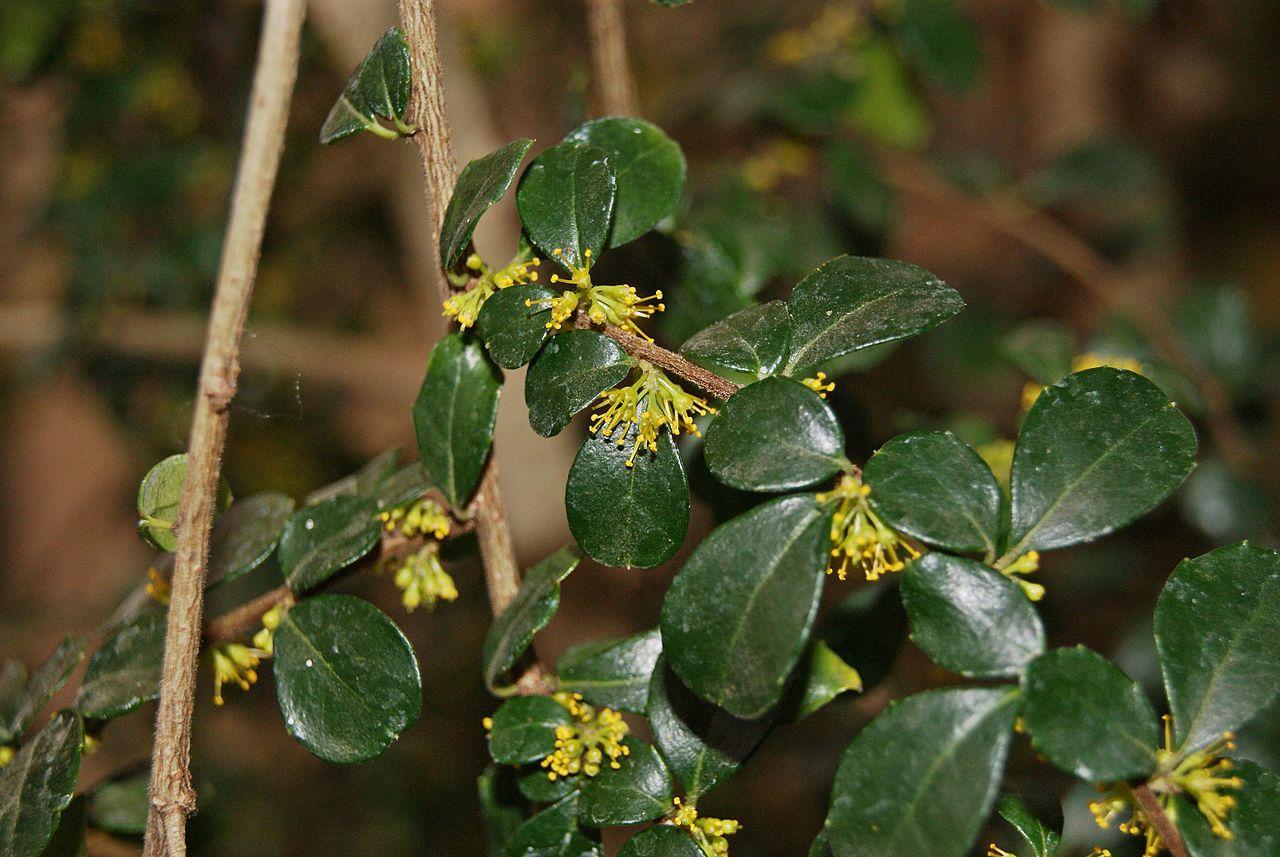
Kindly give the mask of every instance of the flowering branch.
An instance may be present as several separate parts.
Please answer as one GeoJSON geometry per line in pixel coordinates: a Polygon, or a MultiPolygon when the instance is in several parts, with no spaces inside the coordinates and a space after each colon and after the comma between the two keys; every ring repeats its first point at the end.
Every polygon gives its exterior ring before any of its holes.
{"type": "Polygon", "coordinates": [[[150,803],[144,849],[145,857],[186,857],[185,820],[197,805],[189,771],[191,726],[203,603],[204,574],[228,420],[228,407],[235,393],[239,372],[239,349],[250,302],[269,204],[280,159],[291,96],[297,72],[300,35],[305,12],[304,0],[267,0],[242,151],[208,331],[188,449],[188,468],[182,489],[175,526],[177,540],[151,770],[150,803]]]}
{"type": "Polygon", "coordinates": [[[698,387],[718,399],[726,400],[739,389],[739,385],[727,380],[648,340],[626,332],[613,325],[606,325],[602,331],[617,343],[631,356],[645,360],[698,387]]]}

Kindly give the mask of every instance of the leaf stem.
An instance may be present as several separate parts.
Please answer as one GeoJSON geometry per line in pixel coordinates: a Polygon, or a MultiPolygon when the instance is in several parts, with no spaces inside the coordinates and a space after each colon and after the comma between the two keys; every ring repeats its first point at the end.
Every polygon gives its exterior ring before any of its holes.
{"type": "Polygon", "coordinates": [[[203,604],[204,573],[228,422],[228,407],[235,393],[239,372],[239,350],[250,302],[270,199],[278,170],[291,97],[297,73],[300,37],[305,11],[305,0],[267,0],[244,138],[209,324],[188,448],[188,468],[177,513],[177,540],[151,769],[150,804],[144,848],[144,857],[186,857],[185,820],[197,805],[189,771],[191,727],[203,604]]]}

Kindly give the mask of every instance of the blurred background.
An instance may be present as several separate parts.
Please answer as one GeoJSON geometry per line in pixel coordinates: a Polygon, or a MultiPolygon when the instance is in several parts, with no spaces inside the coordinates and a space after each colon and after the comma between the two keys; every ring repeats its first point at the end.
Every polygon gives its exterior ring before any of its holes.
{"type": "MultiPolygon", "coordinates": [[[[899,258],[925,266],[962,292],[969,309],[931,334],[840,367],[834,402],[857,462],[894,434],[917,427],[951,427],[997,464],[1021,417],[1024,386],[1056,381],[1074,358],[1139,366],[1197,421],[1203,463],[1175,498],[1119,535],[1045,558],[1043,610],[1053,644],[1087,643],[1157,691],[1150,614],[1161,585],[1179,559],[1240,538],[1275,544],[1277,346],[1280,342],[1280,64],[1280,7],[1268,0],[992,0],[845,2],[697,1],[675,9],[624,0],[640,113],[668,130],[689,156],[689,196],[679,220],[602,260],[624,281],[669,293],[658,335],[672,347],[706,324],[764,297],[783,296],[815,264],[843,252],[899,258]]],[[[184,447],[260,21],[261,4],[246,1],[4,0],[0,27],[0,654],[38,662],[67,631],[91,632],[144,577],[153,555],[134,532],[136,484],[152,463],[184,447]]],[[[274,489],[301,498],[391,447],[415,454],[410,411],[432,342],[443,332],[416,147],[365,136],[322,148],[316,134],[346,76],[396,16],[393,0],[313,0],[282,169],[270,217],[224,468],[236,495],[274,489]]],[[[203,672],[193,753],[202,809],[190,826],[196,855],[486,855],[474,784],[485,763],[479,648],[490,619],[477,563],[463,551],[451,566],[461,599],[407,616],[389,579],[363,575],[342,585],[378,603],[406,629],[424,666],[424,717],[381,759],[351,768],[321,763],[284,734],[269,677],[216,710],[203,672]]],[[[857,729],[891,698],[952,680],[907,643],[892,581],[875,585],[828,585],[824,636],[864,674],[869,691],[776,732],[760,753],[699,808],[744,822],[733,855],[802,855],[820,827],[839,754],[857,729]]],[[[453,143],[463,163],[522,135],[548,146],[595,111],[584,5],[576,0],[438,0],[453,143]]],[[[584,427],[542,441],[528,428],[517,371],[503,396],[496,447],[515,537],[525,565],[570,541],[560,492],[584,427]]],[[[652,628],[676,561],[651,572],[584,566],[565,582],[561,611],[537,643],[546,660],[578,641],[652,628]]],[[[1079,792],[1016,743],[1007,785],[1067,824],[1066,854],[1138,852],[1095,829],[1079,792]]],[[[148,757],[152,707],[110,725],[81,779],[88,784],[148,757]]],[[[684,449],[698,501],[684,555],[710,527],[752,501],[711,484],[695,447],[684,449]]],[[[488,258],[514,250],[517,228],[510,200],[484,220],[476,243],[488,258]]],[[[1280,712],[1272,710],[1241,739],[1244,755],[1280,765],[1280,712]]],[[[279,582],[270,567],[215,595],[214,613],[279,582]]],[[[89,853],[133,854],[129,841],[97,838],[89,853]]]]}

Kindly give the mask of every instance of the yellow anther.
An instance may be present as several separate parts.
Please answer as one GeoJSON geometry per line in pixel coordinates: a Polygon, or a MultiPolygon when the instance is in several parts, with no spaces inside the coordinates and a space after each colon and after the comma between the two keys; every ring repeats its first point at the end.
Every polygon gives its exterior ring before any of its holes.
{"type": "Polygon", "coordinates": [[[487,716],[482,719],[482,725],[486,732],[490,732],[493,727],[493,721],[492,717],[487,716]]]}
{"type": "Polygon", "coordinates": [[[213,699],[215,704],[219,706],[223,705],[222,686],[226,683],[234,683],[244,691],[248,691],[258,678],[256,669],[259,665],[261,658],[270,656],[267,652],[237,643],[231,643],[213,647],[211,654],[214,670],[215,693],[213,699]]]}
{"type": "Polygon", "coordinates": [[[554,781],[559,778],[581,774],[590,777],[596,776],[606,762],[612,770],[621,768],[621,759],[629,754],[630,748],[623,743],[629,729],[619,713],[607,708],[597,710],[582,701],[581,695],[558,691],[551,698],[562,705],[574,720],[572,725],[561,725],[556,728],[555,750],[541,761],[541,766],[547,769],[548,780],[554,781]]]}
{"type": "Polygon", "coordinates": [[[1018,557],[1012,562],[1000,568],[1003,573],[1018,584],[1031,601],[1040,601],[1044,597],[1045,589],[1042,585],[1025,580],[1022,576],[1034,573],[1039,569],[1039,562],[1040,556],[1038,551],[1032,550],[1018,557]]]}
{"type": "Polygon", "coordinates": [[[458,593],[454,581],[441,565],[438,556],[438,542],[429,542],[405,560],[394,576],[394,584],[403,591],[402,602],[408,611],[412,611],[423,604],[432,609],[438,601],[450,602],[457,599],[458,593]]]}
{"type": "Polygon", "coordinates": [[[146,594],[154,600],[165,605],[169,603],[171,591],[169,580],[158,572],[154,567],[149,567],[147,573],[148,581],[145,588],[146,594]]]}
{"type": "Polygon", "coordinates": [[[501,269],[490,270],[481,257],[474,253],[467,257],[465,266],[475,277],[475,283],[467,290],[456,292],[444,301],[442,314],[456,320],[463,331],[474,325],[484,304],[499,289],[535,282],[539,277],[535,270],[541,261],[522,252],[501,269]]]}
{"type": "Polygon", "coordinates": [[[827,572],[836,574],[840,580],[846,580],[850,564],[861,566],[868,581],[878,580],[885,573],[902,571],[906,562],[919,556],[919,552],[879,518],[869,505],[870,486],[863,484],[857,475],[844,475],[833,491],[817,494],[818,502],[824,504],[839,501],[832,519],[830,536],[833,546],[827,572]]]}
{"type": "Polygon", "coordinates": [[[703,398],[688,393],[669,379],[664,371],[645,361],[639,361],[640,375],[632,384],[606,391],[598,400],[590,421],[590,431],[606,438],[615,438],[619,449],[626,445],[628,433],[635,429],[630,456],[625,464],[634,466],[635,457],[643,449],[656,452],[659,433],[664,427],[677,437],[683,430],[701,436],[694,418],[716,412],[703,398]]]}
{"type": "Polygon", "coordinates": [[[988,847],[987,857],[1016,857],[1016,855],[1001,848],[994,843],[990,843],[988,847]]]}
{"type": "Polygon", "coordinates": [[[668,816],[671,824],[687,831],[705,855],[728,855],[729,844],[725,838],[738,832],[742,827],[738,820],[700,817],[694,804],[684,804],[678,796],[673,801],[673,810],[668,816]]]}
{"type": "Polygon", "coordinates": [[[825,400],[828,392],[832,391],[836,388],[834,382],[827,382],[827,376],[825,372],[818,371],[814,377],[803,379],[802,383],[825,400]]]}

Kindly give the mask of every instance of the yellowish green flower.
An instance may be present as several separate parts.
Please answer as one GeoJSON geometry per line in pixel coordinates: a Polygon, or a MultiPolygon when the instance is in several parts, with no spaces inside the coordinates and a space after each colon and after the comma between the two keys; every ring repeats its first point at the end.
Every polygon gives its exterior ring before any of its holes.
{"type": "Polygon", "coordinates": [[[821,504],[838,503],[831,525],[830,536],[833,546],[827,572],[837,574],[840,580],[846,580],[850,564],[862,567],[868,581],[878,580],[885,573],[902,571],[907,561],[920,555],[918,551],[881,520],[867,501],[872,489],[855,474],[846,474],[832,491],[818,494],[817,499],[821,504]]]}
{"type": "Polygon", "coordinates": [[[802,379],[803,384],[824,399],[827,397],[827,393],[834,390],[835,386],[834,382],[828,382],[826,372],[818,371],[814,377],[802,379]]]}
{"type": "Polygon", "coordinates": [[[213,700],[216,705],[223,706],[222,686],[227,683],[233,683],[240,687],[242,691],[248,691],[258,678],[257,669],[262,657],[269,657],[268,652],[237,643],[230,643],[213,647],[211,654],[213,663],[215,690],[213,700]]]}
{"type": "Polygon", "coordinates": [[[278,605],[265,612],[262,618],[263,627],[252,638],[253,647],[263,653],[263,657],[272,657],[274,653],[274,634],[288,609],[285,605],[278,605]]]}
{"type": "Polygon", "coordinates": [[[659,290],[654,296],[640,297],[635,288],[629,285],[595,285],[591,277],[592,253],[590,249],[584,250],[584,265],[576,266],[565,260],[562,248],[555,248],[552,255],[569,271],[569,277],[552,274],[551,283],[562,283],[574,287],[553,298],[526,301],[526,306],[545,305],[551,309],[551,318],[546,325],[548,329],[557,330],[581,307],[592,322],[599,325],[613,325],[634,335],[652,339],[636,325],[636,320],[647,318],[665,309],[665,304],[661,303],[662,294],[659,290]]]}
{"type": "MultiPolygon", "coordinates": [[[[551,697],[568,711],[573,720],[572,724],[559,726],[556,730],[555,750],[541,761],[541,767],[546,768],[549,781],[582,773],[588,777],[595,777],[606,763],[613,770],[621,768],[621,759],[629,754],[629,748],[623,741],[630,730],[620,713],[608,708],[597,709],[583,702],[581,694],[558,692],[551,697]]],[[[486,718],[486,728],[491,728],[492,721],[486,718]]]]}
{"type": "Polygon", "coordinates": [[[721,857],[728,854],[729,844],[726,837],[741,831],[742,827],[738,820],[707,817],[700,817],[695,806],[691,804],[684,804],[678,796],[673,801],[674,809],[669,818],[671,824],[687,831],[695,842],[707,857],[721,857]]]}
{"type": "Polygon", "coordinates": [[[632,425],[636,429],[627,466],[633,466],[636,454],[642,449],[656,451],[659,433],[665,427],[677,436],[684,430],[700,437],[695,417],[716,412],[704,399],[688,393],[671,381],[664,371],[642,359],[638,364],[640,376],[631,384],[610,390],[601,395],[594,407],[598,412],[591,415],[590,431],[606,438],[615,438],[618,448],[624,447],[632,425]]]}
{"type": "Polygon", "coordinates": [[[443,315],[455,319],[463,331],[474,325],[485,302],[499,289],[536,282],[539,275],[535,269],[541,264],[541,260],[530,255],[528,251],[522,251],[502,268],[491,270],[479,255],[473,252],[467,259],[465,265],[476,281],[468,290],[456,292],[444,301],[443,315]]]}
{"type": "Polygon", "coordinates": [[[391,533],[398,532],[408,538],[430,535],[437,539],[443,539],[448,536],[451,525],[450,518],[442,506],[437,502],[428,498],[423,498],[406,507],[400,507],[382,512],[379,517],[386,532],[391,533]]]}
{"type": "Polygon", "coordinates": [[[429,542],[405,560],[403,565],[395,572],[394,584],[403,591],[402,602],[408,611],[412,611],[423,604],[432,609],[438,601],[455,601],[459,595],[453,579],[443,568],[438,557],[439,543],[429,542]]]}
{"type": "Polygon", "coordinates": [[[15,749],[10,746],[0,746],[0,768],[6,767],[7,765],[11,763],[16,753],[15,749]]]}
{"type": "Polygon", "coordinates": [[[1040,555],[1038,551],[1032,550],[1018,557],[1006,565],[1002,566],[997,565],[997,569],[1017,583],[1031,601],[1041,601],[1046,591],[1042,585],[1025,580],[1022,576],[1038,572],[1040,555]]]}

